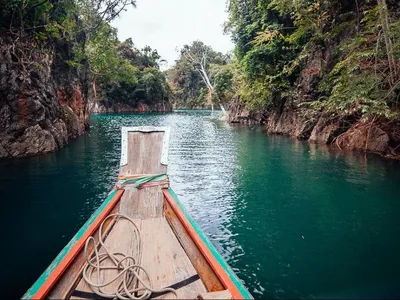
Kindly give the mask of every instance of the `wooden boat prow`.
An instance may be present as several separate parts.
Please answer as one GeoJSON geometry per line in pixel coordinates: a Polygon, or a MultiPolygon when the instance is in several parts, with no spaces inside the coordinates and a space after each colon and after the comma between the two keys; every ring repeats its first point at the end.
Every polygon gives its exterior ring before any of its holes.
{"type": "MultiPolygon", "coordinates": [[[[92,299],[99,298],[82,277],[82,271],[86,262],[84,250],[85,243],[89,236],[93,236],[96,241],[99,237],[99,227],[108,215],[117,213],[131,218],[140,229],[142,253],[141,265],[146,269],[152,280],[154,290],[172,286],[176,291],[178,299],[252,299],[251,295],[185,209],[167,182],[140,189],[119,185],[120,181],[151,174],[166,174],[170,131],[168,127],[123,127],[121,139],[121,157],[119,182],[99,208],[89,219],[22,298],[27,299],[92,299]]],[[[105,243],[110,251],[131,254],[138,247],[132,226],[126,219],[109,219],[104,223],[105,243]]],[[[174,298],[168,294],[154,295],[156,299],[174,298]]],[[[104,274],[105,281],[114,274],[104,274]]],[[[92,246],[88,251],[94,251],[92,246]]]]}

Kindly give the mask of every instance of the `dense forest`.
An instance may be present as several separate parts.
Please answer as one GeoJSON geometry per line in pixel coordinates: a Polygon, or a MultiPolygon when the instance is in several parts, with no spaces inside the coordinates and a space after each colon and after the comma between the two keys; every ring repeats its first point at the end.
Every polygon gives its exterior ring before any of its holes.
{"type": "MultiPolygon", "coordinates": [[[[265,124],[268,132],[295,136],[300,139],[323,143],[333,143],[340,148],[360,149],[381,153],[388,156],[397,155],[400,151],[400,122],[399,118],[400,76],[400,3],[395,0],[273,0],[229,0],[228,5],[229,18],[225,25],[225,33],[230,34],[235,44],[234,54],[222,62],[213,62],[214,52],[210,51],[208,72],[210,79],[222,97],[213,97],[214,101],[229,102],[230,122],[260,123],[265,124]]],[[[206,97],[205,85],[197,89],[200,78],[183,54],[169,76],[179,98],[197,106],[206,97]]]]}
{"type": "Polygon", "coordinates": [[[24,156],[53,151],[62,147],[71,139],[83,134],[89,126],[88,115],[95,110],[104,111],[127,111],[170,110],[168,99],[170,92],[164,73],[160,71],[159,65],[162,60],[157,51],[148,47],[138,50],[131,39],[122,42],[118,40],[116,30],[110,23],[130,6],[135,6],[135,1],[131,0],[0,0],[0,157],[24,156]]]}
{"type": "Polygon", "coordinates": [[[169,99],[171,92],[167,83],[165,74],[161,72],[159,64],[162,60],[157,51],[148,46],[140,50],[135,47],[131,38],[121,42],[117,38],[117,30],[106,23],[98,29],[95,35],[88,43],[87,51],[83,54],[87,56],[89,62],[93,95],[91,100],[92,104],[99,103],[106,108],[114,109],[119,105],[124,105],[127,110],[134,109],[143,104],[149,107],[153,106],[157,104],[161,105],[159,110],[165,111],[169,104],[169,99]]]}
{"type": "MultiPolygon", "coordinates": [[[[391,0],[356,0],[352,1],[334,0],[299,0],[254,0],[242,1],[230,0],[229,5],[229,19],[226,24],[226,31],[230,33],[236,45],[235,52],[242,80],[236,107],[243,106],[248,110],[262,113],[254,118],[265,123],[269,132],[293,135],[298,138],[323,143],[333,143],[340,148],[369,150],[391,156],[399,154],[400,142],[399,101],[400,91],[400,2],[391,0]]],[[[240,118],[240,108],[235,114],[240,118]]]]}
{"type": "Polygon", "coordinates": [[[234,84],[234,78],[235,70],[232,64],[232,56],[228,54],[223,54],[214,50],[200,41],[194,41],[192,44],[183,46],[176,61],[174,66],[167,71],[167,77],[173,94],[174,103],[176,107],[194,108],[209,108],[216,104],[227,104],[233,97],[237,88],[234,84]]]}
{"type": "MultiPolygon", "coordinates": [[[[306,1],[274,0],[240,1],[231,0],[229,4],[230,17],[226,25],[226,30],[230,32],[236,44],[235,54],[239,61],[244,78],[241,94],[251,107],[258,108],[278,107],[288,98],[299,98],[317,110],[346,115],[360,114],[392,118],[397,107],[399,93],[399,70],[398,61],[400,50],[399,31],[400,25],[398,1],[377,0],[372,1],[358,0],[351,1],[331,0],[306,1]],[[312,78],[312,90],[306,95],[296,95],[293,89],[300,77],[306,75],[312,78]],[[307,64],[314,58],[315,65],[307,64]]],[[[296,90],[301,93],[301,89],[296,90]]]]}

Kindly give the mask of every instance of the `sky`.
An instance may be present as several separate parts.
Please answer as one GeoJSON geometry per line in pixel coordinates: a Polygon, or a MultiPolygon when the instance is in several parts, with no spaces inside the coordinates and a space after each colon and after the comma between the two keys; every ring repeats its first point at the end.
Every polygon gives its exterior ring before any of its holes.
{"type": "Polygon", "coordinates": [[[154,49],[156,49],[163,59],[167,60],[167,65],[163,66],[163,70],[173,65],[178,57],[178,53],[175,49],[180,49],[183,45],[188,44],[195,40],[200,40],[209,45],[215,50],[224,53],[233,50],[234,47],[229,36],[223,34],[223,23],[227,20],[228,16],[226,10],[226,0],[137,0],[137,8],[129,7],[127,11],[122,13],[120,18],[114,21],[113,24],[118,30],[119,39],[122,41],[131,37],[136,47],[140,49],[147,45],[154,49]]]}

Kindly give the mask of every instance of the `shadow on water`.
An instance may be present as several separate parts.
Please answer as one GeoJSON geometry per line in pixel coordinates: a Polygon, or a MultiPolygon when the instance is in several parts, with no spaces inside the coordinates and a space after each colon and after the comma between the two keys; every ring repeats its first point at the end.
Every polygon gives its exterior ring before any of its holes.
{"type": "Polygon", "coordinates": [[[172,186],[191,214],[256,298],[349,298],[400,297],[400,240],[399,196],[400,188],[400,163],[374,157],[340,152],[328,147],[317,146],[280,136],[267,136],[260,127],[233,126],[218,120],[219,113],[207,111],[179,111],[167,114],[92,115],[92,130],[57,153],[30,158],[0,161],[0,194],[4,202],[2,213],[3,243],[0,252],[3,258],[0,282],[6,297],[20,297],[38,277],[103,200],[115,182],[119,164],[121,126],[168,125],[172,130],[169,160],[169,172],[172,186]]]}

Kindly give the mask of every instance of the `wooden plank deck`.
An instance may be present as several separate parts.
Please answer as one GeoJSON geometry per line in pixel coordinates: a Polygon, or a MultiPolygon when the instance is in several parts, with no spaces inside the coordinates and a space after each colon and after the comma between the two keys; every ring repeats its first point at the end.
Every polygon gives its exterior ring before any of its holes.
{"type": "Polygon", "coordinates": [[[139,218],[142,219],[163,217],[163,211],[164,197],[160,187],[150,187],[139,190],[135,189],[127,189],[121,199],[121,202],[119,206],[119,213],[131,218],[135,219],[139,218]]]}
{"type": "MultiPolygon", "coordinates": [[[[142,265],[150,275],[154,289],[161,289],[178,283],[190,278],[195,278],[197,272],[164,216],[164,196],[160,186],[141,189],[127,188],[124,193],[118,206],[118,212],[130,218],[135,219],[135,223],[140,227],[142,243],[142,265]]],[[[164,132],[147,133],[135,132],[128,132],[128,164],[120,167],[120,175],[155,174],[167,173],[167,167],[161,164],[162,145],[164,132]]],[[[135,255],[136,244],[132,230],[133,226],[127,220],[119,220],[112,228],[105,241],[106,246],[113,252],[122,252],[128,255],[135,255]]],[[[195,299],[199,295],[208,292],[201,279],[198,277],[184,287],[177,289],[178,298],[195,299]]],[[[90,287],[81,279],[78,284],[76,290],[92,294],[90,287]]],[[[157,299],[175,298],[169,293],[157,297],[157,299]]],[[[112,278],[116,273],[110,272],[104,280],[112,278]]],[[[116,281],[111,288],[117,288],[119,281],[116,281]]],[[[73,296],[72,299],[81,299],[73,296]]]]}
{"type": "MultiPolygon", "coordinates": [[[[120,175],[155,174],[162,174],[167,172],[167,167],[161,164],[161,157],[164,132],[143,133],[139,132],[130,132],[128,135],[128,165],[120,167],[120,175]]],[[[134,189],[127,189],[121,200],[119,207],[119,213],[131,218],[142,218],[140,219],[160,217],[163,215],[163,208],[164,198],[160,187],[152,187],[140,190],[134,189]]]]}
{"type": "Polygon", "coordinates": [[[224,287],[213,270],[211,268],[209,264],[187,232],[173,210],[167,202],[165,208],[165,214],[167,215],[167,219],[175,235],[184,249],[186,253],[190,256],[191,262],[201,277],[208,291],[212,292],[224,290],[224,287]]]}
{"type": "MultiPolygon", "coordinates": [[[[174,234],[165,217],[142,220],[143,257],[142,264],[152,278],[153,286],[156,289],[160,289],[183,281],[197,275],[197,273],[179,242],[174,234]]],[[[178,299],[195,299],[199,295],[207,291],[200,278],[190,284],[177,290],[178,299]]],[[[170,293],[156,298],[161,299],[170,299],[175,297],[170,293]]]]}

